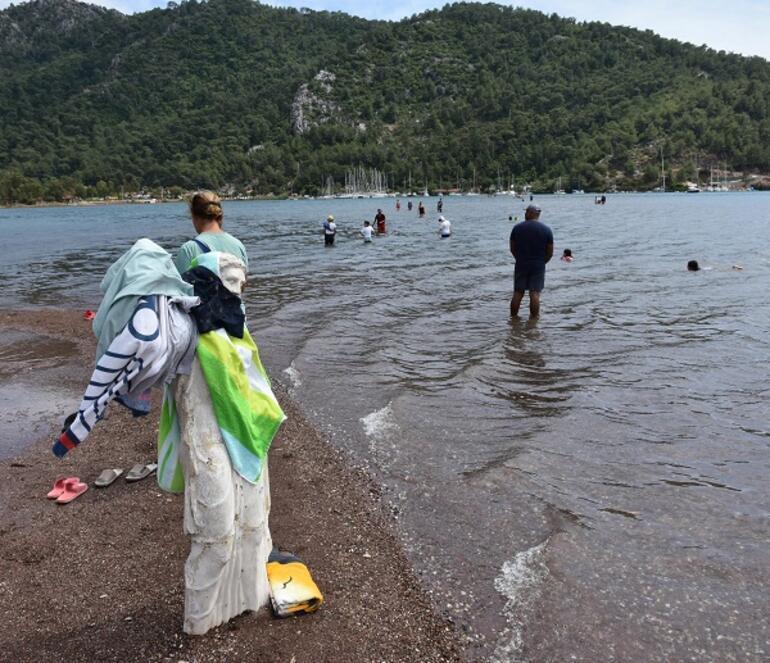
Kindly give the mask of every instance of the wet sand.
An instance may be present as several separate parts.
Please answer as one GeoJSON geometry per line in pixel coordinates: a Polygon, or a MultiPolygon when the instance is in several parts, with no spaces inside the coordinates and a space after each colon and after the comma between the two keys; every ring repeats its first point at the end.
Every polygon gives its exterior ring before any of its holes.
{"type": "MultiPolygon", "coordinates": [[[[43,408],[44,432],[18,455],[0,461],[0,600],[2,659],[17,661],[308,661],[460,661],[459,641],[451,625],[435,613],[416,580],[374,484],[366,475],[354,469],[312,428],[280,387],[277,393],[289,417],[270,451],[272,502],[270,525],[275,544],[300,556],[307,563],[327,603],[314,615],[276,621],[266,608],[256,614],[246,614],[200,638],[182,634],[183,566],[189,546],[182,530],[182,498],[161,492],[152,478],[130,485],[121,479],[106,489],[93,488],[69,505],[59,506],[44,497],[58,475],[74,475],[91,484],[102,469],[154,461],[158,412],[137,420],[117,405],[83,445],[60,461],[49,451],[56,423],[69,412],[43,408]]],[[[95,342],[80,312],[49,310],[0,312],[0,329],[8,357],[20,334],[36,334],[36,344],[48,339],[68,357],[38,362],[45,354],[27,357],[11,374],[0,376],[0,385],[16,384],[50,388],[53,378],[72,410],[78,405],[76,386],[84,387],[92,368],[95,342]]],[[[20,393],[18,433],[39,411],[23,410],[23,389],[20,393]]],[[[3,419],[13,415],[3,406],[3,419]]],[[[6,453],[5,433],[0,451],[6,453]]]]}

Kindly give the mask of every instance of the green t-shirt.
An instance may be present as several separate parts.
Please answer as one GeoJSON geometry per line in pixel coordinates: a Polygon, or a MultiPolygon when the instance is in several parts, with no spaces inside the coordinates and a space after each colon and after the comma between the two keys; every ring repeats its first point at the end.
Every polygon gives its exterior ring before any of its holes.
{"type": "MultiPolygon", "coordinates": [[[[244,246],[239,240],[228,233],[224,232],[205,232],[198,235],[196,239],[202,242],[210,248],[210,250],[228,253],[237,257],[243,261],[248,273],[248,260],[244,246]]],[[[182,274],[189,269],[193,258],[203,253],[202,249],[193,239],[183,244],[180,248],[174,260],[174,262],[180,274],[182,274]]]]}

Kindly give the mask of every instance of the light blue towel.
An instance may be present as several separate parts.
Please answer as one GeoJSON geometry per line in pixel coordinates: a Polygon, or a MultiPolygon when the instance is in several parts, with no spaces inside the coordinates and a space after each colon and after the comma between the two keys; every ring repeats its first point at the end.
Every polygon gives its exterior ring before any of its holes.
{"type": "Polygon", "coordinates": [[[93,329],[98,341],[97,358],[102,356],[112,341],[123,330],[143,295],[163,295],[171,297],[193,296],[193,286],[182,280],[169,253],[151,240],[144,238],[139,240],[110,267],[103,279],[100,287],[104,295],[93,323],[93,329]]]}

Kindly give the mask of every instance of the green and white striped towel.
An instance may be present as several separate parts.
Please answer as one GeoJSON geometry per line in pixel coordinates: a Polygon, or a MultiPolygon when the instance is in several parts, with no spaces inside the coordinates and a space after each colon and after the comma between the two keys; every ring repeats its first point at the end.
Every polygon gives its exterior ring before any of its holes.
{"type": "MultiPolygon", "coordinates": [[[[267,452],[278,429],[286,418],[271,388],[269,379],[261,363],[258,351],[248,331],[244,329],[244,339],[229,336],[224,330],[220,329],[200,335],[196,353],[208,386],[216,419],[234,469],[247,481],[254,483],[259,479],[267,452]]],[[[159,429],[157,478],[160,487],[168,492],[179,493],[184,492],[184,478],[180,461],[181,433],[172,391],[166,386],[159,429]]]]}

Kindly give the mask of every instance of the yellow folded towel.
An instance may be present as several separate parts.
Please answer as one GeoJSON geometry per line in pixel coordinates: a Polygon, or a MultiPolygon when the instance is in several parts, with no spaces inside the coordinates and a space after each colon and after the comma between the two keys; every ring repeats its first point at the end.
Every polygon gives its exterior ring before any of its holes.
{"type": "Polygon", "coordinates": [[[311,613],[317,610],[323,602],[323,597],[304,563],[290,553],[278,551],[275,547],[269,557],[267,565],[267,572],[271,593],[271,600],[274,613],[277,617],[285,617],[297,614],[311,613]]]}

